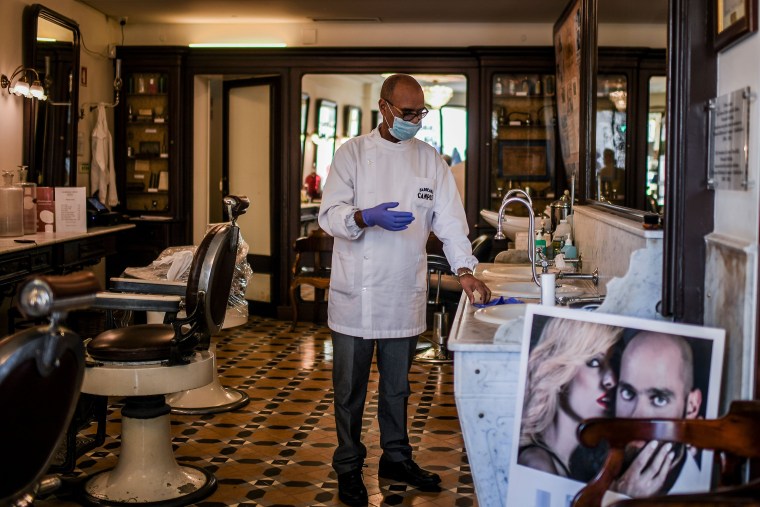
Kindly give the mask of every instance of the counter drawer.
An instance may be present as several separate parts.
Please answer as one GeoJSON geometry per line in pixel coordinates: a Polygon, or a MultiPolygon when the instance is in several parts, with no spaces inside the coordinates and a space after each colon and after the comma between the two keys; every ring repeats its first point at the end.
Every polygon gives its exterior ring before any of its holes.
{"type": "Polygon", "coordinates": [[[40,273],[52,270],[52,248],[46,247],[4,256],[0,262],[0,284],[4,285],[14,283],[24,279],[27,276],[34,273],[40,273]]]}
{"type": "Polygon", "coordinates": [[[473,352],[457,352],[455,363],[455,386],[457,395],[485,395],[516,396],[518,380],[520,365],[520,352],[473,352]]]}

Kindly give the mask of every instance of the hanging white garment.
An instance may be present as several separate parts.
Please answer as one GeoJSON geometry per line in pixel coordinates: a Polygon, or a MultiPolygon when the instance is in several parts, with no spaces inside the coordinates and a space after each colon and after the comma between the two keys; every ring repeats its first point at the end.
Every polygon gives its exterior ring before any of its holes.
{"type": "Polygon", "coordinates": [[[113,144],[112,137],[107,124],[104,104],[98,104],[96,122],[92,132],[92,138],[91,142],[92,156],[90,179],[92,196],[98,191],[100,201],[110,207],[119,204],[117,193],[113,155],[113,144]]]}

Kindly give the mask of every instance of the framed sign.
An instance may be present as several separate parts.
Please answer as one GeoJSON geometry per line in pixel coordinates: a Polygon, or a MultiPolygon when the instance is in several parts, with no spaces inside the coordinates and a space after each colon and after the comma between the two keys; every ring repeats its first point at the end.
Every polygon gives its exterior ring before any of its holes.
{"type": "Polygon", "coordinates": [[[727,48],[739,41],[748,35],[757,31],[757,4],[756,0],[714,0],[714,15],[715,21],[714,44],[714,48],[719,51],[727,48]]]}
{"type": "MultiPolygon", "coordinates": [[[[580,420],[603,417],[677,419],[715,418],[717,414],[723,362],[725,330],[559,307],[528,305],[525,316],[513,444],[511,450],[507,505],[550,507],[570,505],[575,494],[598,473],[606,456],[606,447],[588,448],[580,444],[576,430],[580,420]]],[[[623,470],[626,480],[618,481],[605,497],[602,505],[608,505],[611,499],[669,493],[703,491],[709,488],[712,471],[713,452],[654,441],[635,442],[626,450],[628,458],[623,470]]]]}
{"type": "Polygon", "coordinates": [[[553,158],[546,140],[501,140],[498,144],[498,158],[499,176],[511,180],[549,180],[552,173],[551,162],[553,158]]]}

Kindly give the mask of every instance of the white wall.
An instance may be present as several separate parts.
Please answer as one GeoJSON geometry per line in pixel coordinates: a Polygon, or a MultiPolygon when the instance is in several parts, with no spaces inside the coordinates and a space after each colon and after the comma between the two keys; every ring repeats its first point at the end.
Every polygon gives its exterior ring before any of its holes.
{"type": "MultiPolygon", "coordinates": [[[[754,360],[757,344],[755,340],[757,332],[755,318],[758,305],[757,287],[758,253],[758,226],[760,222],[760,189],[758,185],[760,174],[760,145],[757,134],[760,123],[760,112],[756,100],[750,105],[749,190],[715,190],[714,232],[706,237],[707,252],[705,294],[705,324],[726,328],[727,334],[726,364],[731,366],[724,376],[724,401],[736,398],[749,398],[754,396],[754,360]]],[[[760,62],[757,57],[760,46],[760,37],[754,35],[718,55],[718,97],[749,85],[756,94],[760,86],[760,62]]]]}
{"type": "MultiPolygon", "coordinates": [[[[87,68],[88,79],[87,86],[80,86],[79,93],[80,103],[104,101],[109,102],[113,101],[113,61],[107,58],[108,43],[119,43],[118,23],[86,5],[72,0],[45,0],[43,5],[77,22],[84,42],[90,51],[80,48],[80,65],[87,68]]],[[[0,72],[9,76],[22,62],[22,15],[25,7],[36,2],[17,0],[1,0],[0,7],[0,72]]],[[[23,109],[23,99],[9,95],[4,91],[0,97],[0,170],[12,168],[21,163],[23,142],[21,128],[23,109]]],[[[94,120],[94,116],[88,112],[79,124],[79,132],[84,136],[83,151],[78,154],[77,172],[81,163],[90,161],[89,138],[94,120]]],[[[78,185],[89,183],[87,174],[78,174],[78,185]]],[[[109,109],[109,126],[113,127],[113,112],[109,109]]]]}
{"type": "MultiPolygon", "coordinates": [[[[126,45],[186,45],[191,43],[252,42],[266,43],[285,42],[289,47],[312,46],[322,47],[381,46],[462,47],[484,45],[551,45],[553,25],[548,23],[485,23],[415,24],[412,31],[409,24],[375,23],[309,23],[229,24],[216,23],[208,25],[198,24],[158,24],[126,25],[126,45]]],[[[598,39],[600,45],[666,47],[667,34],[665,25],[652,25],[600,24],[598,39]]]]}

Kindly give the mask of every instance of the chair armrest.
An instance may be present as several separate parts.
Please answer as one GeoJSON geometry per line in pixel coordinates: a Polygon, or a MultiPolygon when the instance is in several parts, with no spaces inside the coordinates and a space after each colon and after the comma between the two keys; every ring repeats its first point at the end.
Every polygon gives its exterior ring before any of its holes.
{"type": "Polygon", "coordinates": [[[187,286],[185,282],[169,281],[153,281],[128,278],[110,278],[111,285],[110,290],[120,292],[127,292],[151,294],[165,295],[186,296],[187,286]]]}
{"type": "Polygon", "coordinates": [[[115,310],[150,311],[172,313],[178,313],[182,308],[182,297],[174,296],[139,294],[125,294],[117,293],[101,292],[96,295],[95,303],[92,306],[92,308],[115,310]]]}

